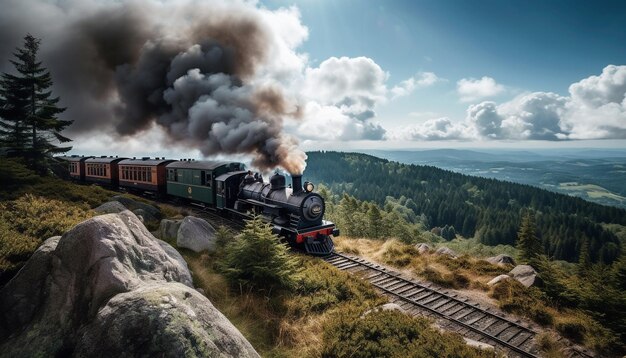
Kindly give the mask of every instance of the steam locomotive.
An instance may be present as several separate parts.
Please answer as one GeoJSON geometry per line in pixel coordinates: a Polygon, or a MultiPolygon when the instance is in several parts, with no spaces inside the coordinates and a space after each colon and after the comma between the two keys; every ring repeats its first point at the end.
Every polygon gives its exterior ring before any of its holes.
{"type": "Polygon", "coordinates": [[[97,157],[72,155],[58,158],[67,162],[70,176],[76,181],[101,184],[116,188],[120,187],[132,192],[142,193],[147,192],[159,197],[170,197],[196,203],[215,210],[225,216],[248,218],[252,215],[260,215],[264,220],[272,225],[273,232],[283,238],[291,245],[314,255],[329,255],[335,248],[331,237],[339,235],[339,231],[332,222],[323,220],[325,205],[323,198],[318,194],[313,192],[315,186],[309,182],[302,183],[302,175],[293,175],[291,187],[287,187],[285,176],[276,172],[266,184],[260,174],[247,171],[244,164],[235,162],[207,161],[198,161],[190,159],[172,160],[161,158],[121,158],[110,156],[97,157]]]}

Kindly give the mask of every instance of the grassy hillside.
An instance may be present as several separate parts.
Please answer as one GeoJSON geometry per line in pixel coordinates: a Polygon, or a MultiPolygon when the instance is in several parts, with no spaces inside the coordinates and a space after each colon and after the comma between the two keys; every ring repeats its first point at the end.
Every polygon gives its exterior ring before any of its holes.
{"type": "Polygon", "coordinates": [[[405,197],[405,206],[411,209],[416,217],[423,214],[427,228],[453,226],[457,232],[466,237],[474,237],[482,243],[487,245],[514,244],[523,212],[528,209],[535,212],[539,231],[545,253],[551,257],[574,262],[578,260],[583,242],[588,241],[591,261],[610,263],[619,256],[622,244],[612,229],[608,230],[602,224],[626,226],[626,210],[590,203],[581,199],[555,193],[525,185],[464,175],[428,166],[408,165],[390,161],[363,154],[330,152],[309,152],[305,179],[325,184],[335,193],[345,192],[359,199],[372,201],[382,206],[388,204],[388,196],[396,198],[405,197]]]}

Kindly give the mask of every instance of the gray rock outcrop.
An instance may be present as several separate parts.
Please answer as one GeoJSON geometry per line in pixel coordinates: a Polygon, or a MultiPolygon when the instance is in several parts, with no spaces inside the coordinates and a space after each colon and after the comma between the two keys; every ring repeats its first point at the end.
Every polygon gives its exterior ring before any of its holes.
{"type": "Polygon", "coordinates": [[[487,283],[487,285],[492,286],[502,281],[510,278],[510,276],[505,274],[503,274],[494,278],[487,283]]]}
{"type": "Polygon", "coordinates": [[[163,219],[160,223],[157,236],[162,240],[169,241],[175,241],[177,238],[179,228],[182,220],[177,220],[163,219]]]}
{"type": "Polygon", "coordinates": [[[199,252],[205,250],[214,251],[216,247],[216,239],[217,241],[216,231],[208,222],[202,219],[191,216],[187,216],[181,221],[177,234],[177,246],[180,247],[189,249],[195,252],[199,252]]]}
{"type": "Polygon", "coordinates": [[[487,261],[493,264],[500,264],[505,265],[507,264],[514,265],[516,264],[514,260],[511,256],[503,254],[499,254],[499,255],[487,258],[486,261],[487,261]]]}
{"type": "Polygon", "coordinates": [[[416,244],[415,247],[420,254],[422,254],[427,253],[431,251],[431,247],[428,244],[424,243],[418,243],[420,244],[416,244]]]}
{"type": "Polygon", "coordinates": [[[111,200],[117,201],[133,212],[139,209],[141,209],[145,215],[142,215],[146,221],[157,220],[162,219],[162,214],[159,208],[152,205],[148,204],[120,195],[117,195],[111,198],[111,200]]]}
{"type": "Polygon", "coordinates": [[[117,201],[110,201],[105,203],[104,203],[94,209],[95,212],[100,214],[119,213],[124,212],[122,211],[128,210],[124,205],[117,201]]]}
{"type": "Polygon", "coordinates": [[[75,349],[74,355],[80,357],[108,356],[111,352],[123,352],[125,356],[136,357],[149,357],[156,356],[181,357],[258,357],[251,345],[229,321],[200,293],[180,283],[169,282],[162,284],[144,286],[132,291],[116,295],[100,310],[92,322],[81,330],[81,338],[75,349]]]}
{"type": "Polygon", "coordinates": [[[454,258],[458,257],[457,253],[451,249],[447,247],[439,247],[435,252],[436,254],[441,255],[446,255],[451,257],[454,258]]]}
{"type": "Polygon", "coordinates": [[[252,347],[230,322],[214,308],[210,301],[195,290],[185,261],[176,250],[166,243],[154,238],[132,212],[124,211],[118,214],[101,215],[80,223],[61,237],[50,238],[40,247],[17,275],[0,290],[0,356],[148,356],[155,355],[171,357],[178,356],[258,356],[252,347]]]}
{"type": "Polygon", "coordinates": [[[518,265],[509,272],[510,276],[518,281],[526,287],[542,284],[536,272],[532,266],[528,265],[518,265]]]}

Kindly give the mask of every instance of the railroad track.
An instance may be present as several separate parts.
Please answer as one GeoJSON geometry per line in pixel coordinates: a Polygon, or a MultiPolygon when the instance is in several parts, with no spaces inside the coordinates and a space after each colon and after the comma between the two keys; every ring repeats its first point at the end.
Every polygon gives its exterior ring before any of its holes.
{"type": "MultiPolygon", "coordinates": [[[[436,319],[442,328],[454,331],[468,338],[492,345],[509,356],[522,357],[539,357],[537,348],[534,341],[537,332],[519,321],[508,318],[499,313],[483,308],[467,299],[433,286],[402,277],[402,275],[358,257],[353,257],[336,252],[322,259],[339,269],[355,274],[368,281],[374,286],[385,294],[389,296],[406,311],[411,314],[427,315],[436,319]]],[[[569,357],[594,357],[590,354],[570,347],[565,354],[569,357]]]]}

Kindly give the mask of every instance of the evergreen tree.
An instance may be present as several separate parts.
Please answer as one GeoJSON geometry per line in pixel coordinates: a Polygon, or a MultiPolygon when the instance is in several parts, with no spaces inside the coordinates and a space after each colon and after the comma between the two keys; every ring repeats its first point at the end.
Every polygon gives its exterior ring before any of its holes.
{"type": "Polygon", "coordinates": [[[541,244],[536,233],[536,227],[533,213],[527,212],[523,217],[518,233],[517,243],[517,247],[520,251],[521,259],[527,262],[533,261],[541,252],[541,244]]]}
{"type": "Polygon", "coordinates": [[[589,243],[587,239],[583,239],[580,251],[578,266],[578,270],[579,274],[583,274],[588,271],[591,266],[591,261],[589,251],[589,243]]]}
{"type": "Polygon", "coordinates": [[[377,205],[371,202],[367,215],[368,219],[368,224],[369,232],[370,236],[376,238],[380,238],[383,231],[383,219],[380,211],[377,205]]]}
{"type": "Polygon", "coordinates": [[[60,133],[73,122],[56,118],[66,109],[57,106],[59,98],[53,97],[50,88],[52,84],[51,76],[48,70],[43,67],[41,62],[37,60],[37,53],[39,49],[40,40],[29,34],[24,38],[24,48],[18,48],[14,54],[16,60],[11,60],[18,74],[3,73],[1,77],[0,104],[2,108],[0,114],[2,118],[1,133],[3,145],[8,147],[12,153],[26,157],[41,170],[45,158],[52,155],[69,151],[72,147],[56,145],[55,142],[66,143],[71,140],[60,133]]]}
{"type": "Polygon", "coordinates": [[[270,291],[277,288],[294,288],[297,272],[297,263],[295,257],[289,254],[286,246],[280,242],[278,236],[272,233],[270,225],[263,222],[258,215],[247,222],[240,235],[226,247],[224,258],[220,265],[225,275],[233,285],[247,286],[258,291],[270,291]]]}

